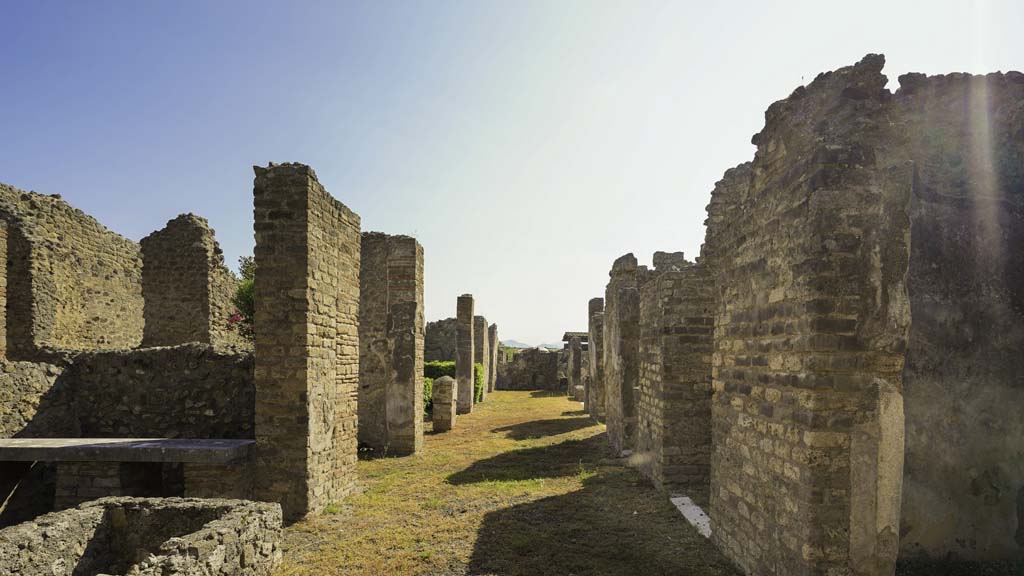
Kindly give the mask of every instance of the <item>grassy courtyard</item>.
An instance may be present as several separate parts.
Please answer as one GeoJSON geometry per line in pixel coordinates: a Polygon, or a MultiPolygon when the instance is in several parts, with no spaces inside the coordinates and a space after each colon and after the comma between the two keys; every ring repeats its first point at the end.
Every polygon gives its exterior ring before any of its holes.
{"type": "Polygon", "coordinates": [[[576,404],[559,395],[530,392],[496,392],[467,416],[460,416],[452,433],[426,434],[424,453],[415,457],[365,459],[358,463],[364,490],[324,515],[295,524],[286,530],[284,563],[278,576],[343,574],[392,575],[417,574],[446,575],[647,575],[660,574],[714,576],[737,574],[726,560],[683,519],[667,499],[637,473],[609,455],[603,427],[594,423],[576,404]]]}

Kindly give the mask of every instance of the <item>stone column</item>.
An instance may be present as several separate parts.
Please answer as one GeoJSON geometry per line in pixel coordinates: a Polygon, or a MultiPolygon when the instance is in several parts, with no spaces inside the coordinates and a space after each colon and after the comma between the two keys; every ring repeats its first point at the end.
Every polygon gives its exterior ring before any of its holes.
{"type": "Polygon", "coordinates": [[[569,396],[575,400],[580,400],[582,396],[582,390],[577,390],[583,386],[582,377],[582,345],[579,337],[574,336],[570,338],[568,345],[568,388],[569,396]]]}
{"type": "Polygon", "coordinates": [[[354,488],[357,447],[358,324],[360,249],[360,217],[326,193],[310,167],[299,164],[271,165],[267,168],[255,167],[255,347],[256,498],[263,501],[280,502],[286,519],[293,520],[344,498],[354,488]]]}
{"type": "Polygon", "coordinates": [[[498,367],[498,351],[499,343],[497,333],[497,324],[491,324],[488,330],[489,364],[489,379],[487,385],[489,392],[493,392],[496,388],[498,367]]]}
{"type": "Polygon", "coordinates": [[[656,277],[641,287],[640,379],[636,402],[638,415],[637,449],[639,468],[658,488],[682,493],[703,504],[709,496],[711,439],[711,374],[713,285],[700,266],[684,262],[667,270],[658,268],[656,277]]]}
{"type": "Polygon", "coordinates": [[[457,411],[457,382],[449,376],[445,376],[433,381],[432,398],[433,410],[432,414],[433,428],[435,432],[449,431],[455,426],[457,411]]]}
{"type": "Polygon", "coordinates": [[[587,392],[587,412],[597,421],[604,422],[605,416],[605,395],[604,352],[604,298],[594,298],[589,301],[588,308],[588,351],[590,363],[590,382],[587,392]]]}
{"type": "Polygon", "coordinates": [[[363,233],[362,240],[360,286],[361,299],[359,333],[360,348],[359,397],[359,441],[380,451],[402,455],[412,454],[422,449],[423,361],[424,339],[423,304],[423,249],[414,238],[376,233],[363,233]]]}
{"type": "Polygon", "coordinates": [[[488,324],[485,317],[481,316],[474,316],[474,361],[483,365],[483,387],[480,402],[485,401],[488,390],[488,386],[490,379],[490,352],[488,334],[488,324]]]}
{"type": "Polygon", "coordinates": [[[610,273],[610,280],[606,290],[604,336],[605,351],[604,360],[606,391],[606,414],[607,430],[612,449],[621,454],[631,452],[635,443],[636,413],[634,399],[634,389],[638,383],[639,369],[638,361],[639,349],[639,306],[638,277],[647,270],[637,266],[636,258],[630,253],[616,260],[610,273]]]}
{"type": "Polygon", "coordinates": [[[459,414],[467,414],[472,412],[474,403],[474,300],[472,295],[465,294],[458,297],[457,304],[457,342],[456,349],[457,405],[459,414]]]}

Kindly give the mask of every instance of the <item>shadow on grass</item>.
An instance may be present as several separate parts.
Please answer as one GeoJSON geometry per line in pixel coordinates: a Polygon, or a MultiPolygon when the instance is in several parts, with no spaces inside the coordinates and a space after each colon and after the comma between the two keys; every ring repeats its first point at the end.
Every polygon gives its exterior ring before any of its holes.
{"type": "Polygon", "coordinates": [[[984,562],[953,561],[911,560],[902,560],[897,563],[896,576],[1015,576],[1024,575],[1024,561],[984,562]]]}
{"type": "Polygon", "coordinates": [[[522,440],[562,434],[589,427],[594,424],[588,417],[578,417],[576,418],[562,418],[530,421],[494,429],[491,432],[507,432],[507,436],[515,440],[522,440]]]}
{"type": "Polygon", "coordinates": [[[451,475],[446,479],[450,484],[459,485],[491,481],[518,481],[545,478],[554,478],[578,475],[585,460],[590,460],[589,455],[597,453],[606,448],[607,442],[605,434],[596,434],[589,438],[581,440],[571,440],[550,446],[517,450],[502,453],[487,459],[477,461],[467,468],[451,475]]]}
{"type": "Polygon", "coordinates": [[[559,390],[538,390],[531,392],[531,397],[536,398],[559,397],[566,397],[566,392],[559,390]]]}
{"type": "Polygon", "coordinates": [[[703,538],[681,517],[664,496],[653,489],[632,470],[620,467],[603,467],[596,475],[586,479],[582,490],[490,512],[484,517],[470,561],[468,573],[472,575],[499,574],[507,576],[585,574],[618,575],[651,575],[740,576],[729,561],[708,541],[703,538]]]}
{"type": "Polygon", "coordinates": [[[588,412],[582,410],[571,410],[562,412],[561,416],[588,416],[588,412]]]}

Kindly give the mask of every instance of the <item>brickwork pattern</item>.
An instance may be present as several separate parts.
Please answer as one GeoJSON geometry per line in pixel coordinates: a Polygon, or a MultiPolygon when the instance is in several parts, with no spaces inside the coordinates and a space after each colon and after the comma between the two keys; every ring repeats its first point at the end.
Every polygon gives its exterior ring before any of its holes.
{"type": "Polygon", "coordinates": [[[8,321],[9,351],[22,359],[33,358],[41,348],[80,350],[136,347],[141,342],[143,330],[143,303],[140,248],[137,244],[108,230],[91,217],[55,196],[40,195],[0,183],[0,219],[8,222],[8,321]]]}
{"type": "Polygon", "coordinates": [[[457,346],[456,353],[457,405],[459,414],[467,414],[472,412],[474,404],[474,350],[475,344],[474,327],[474,301],[472,295],[465,294],[457,298],[457,346]]]}
{"type": "Polygon", "coordinates": [[[823,75],[767,110],[765,129],[753,138],[758,149],[753,162],[728,172],[712,194],[704,259],[715,275],[716,295],[713,370],[713,441],[710,508],[715,542],[749,574],[892,574],[897,545],[902,453],[901,375],[908,317],[905,285],[908,251],[907,210],[913,173],[906,164],[884,162],[885,148],[878,143],[887,125],[881,57],[870,56],[856,66],[823,75]]]}
{"type": "Polygon", "coordinates": [[[414,454],[423,447],[423,374],[424,332],[423,309],[423,249],[414,238],[376,233],[364,233],[362,238],[359,341],[360,345],[359,442],[374,448],[401,455],[414,454]]]}
{"type": "Polygon", "coordinates": [[[483,387],[481,397],[481,401],[486,400],[487,389],[490,378],[490,363],[489,326],[485,317],[481,316],[474,316],[474,357],[475,363],[480,363],[483,367],[483,387]]]}
{"type": "Polygon", "coordinates": [[[360,251],[360,217],[326,193],[310,167],[299,164],[271,165],[267,168],[255,167],[256,283],[255,352],[257,468],[257,498],[280,502],[287,520],[322,510],[328,503],[339,501],[352,491],[356,479],[358,367],[359,359],[358,324],[360,251]]]}
{"type": "Polygon", "coordinates": [[[588,352],[590,371],[590,378],[587,388],[587,410],[591,417],[600,422],[605,422],[605,396],[606,392],[605,383],[604,356],[604,298],[592,298],[588,304],[588,352]]]}
{"type": "Polygon", "coordinates": [[[713,286],[700,266],[684,263],[682,267],[661,272],[641,288],[640,317],[640,371],[637,403],[638,419],[637,459],[641,470],[658,488],[683,493],[706,505],[709,490],[711,442],[711,356],[713,348],[713,286]]]}
{"type": "Polygon", "coordinates": [[[605,295],[604,339],[605,413],[609,441],[613,449],[619,453],[633,450],[635,446],[637,416],[634,397],[634,390],[638,384],[639,372],[639,303],[638,281],[641,271],[634,256],[628,253],[616,260],[613,265],[605,295]]]}
{"type": "Polygon", "coordinates": [[[228,328],[228,318],[234,309],[231,300],[240,281],[224,266],[223,254],[207,221],[193,214],[184,214],[168,222],[165,228],[149,235],[140,242],[143,263],[142,274],[145,325],[142,346],[167,346],[193,342],[221,345],[247,345],[246,341],[235,331],[228,328]]]}

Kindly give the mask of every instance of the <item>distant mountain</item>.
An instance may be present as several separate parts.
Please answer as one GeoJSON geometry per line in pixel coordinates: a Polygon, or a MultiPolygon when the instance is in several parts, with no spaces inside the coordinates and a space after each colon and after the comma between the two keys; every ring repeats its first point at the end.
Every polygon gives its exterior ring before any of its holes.
{"type": "Polygon", "coordinates": [[[551,349],[561,349],[564,347],[563,343],[559,342],[560,343],[548,344],[541,344],[541,347],[551,349]]]}
{"type": "Polygon", "coordinates": [[[501,341],[501,344],[509,348],[532,348],[533,346],[515,340],[509,339],[511,340],[507,340],[501,341]]]}

